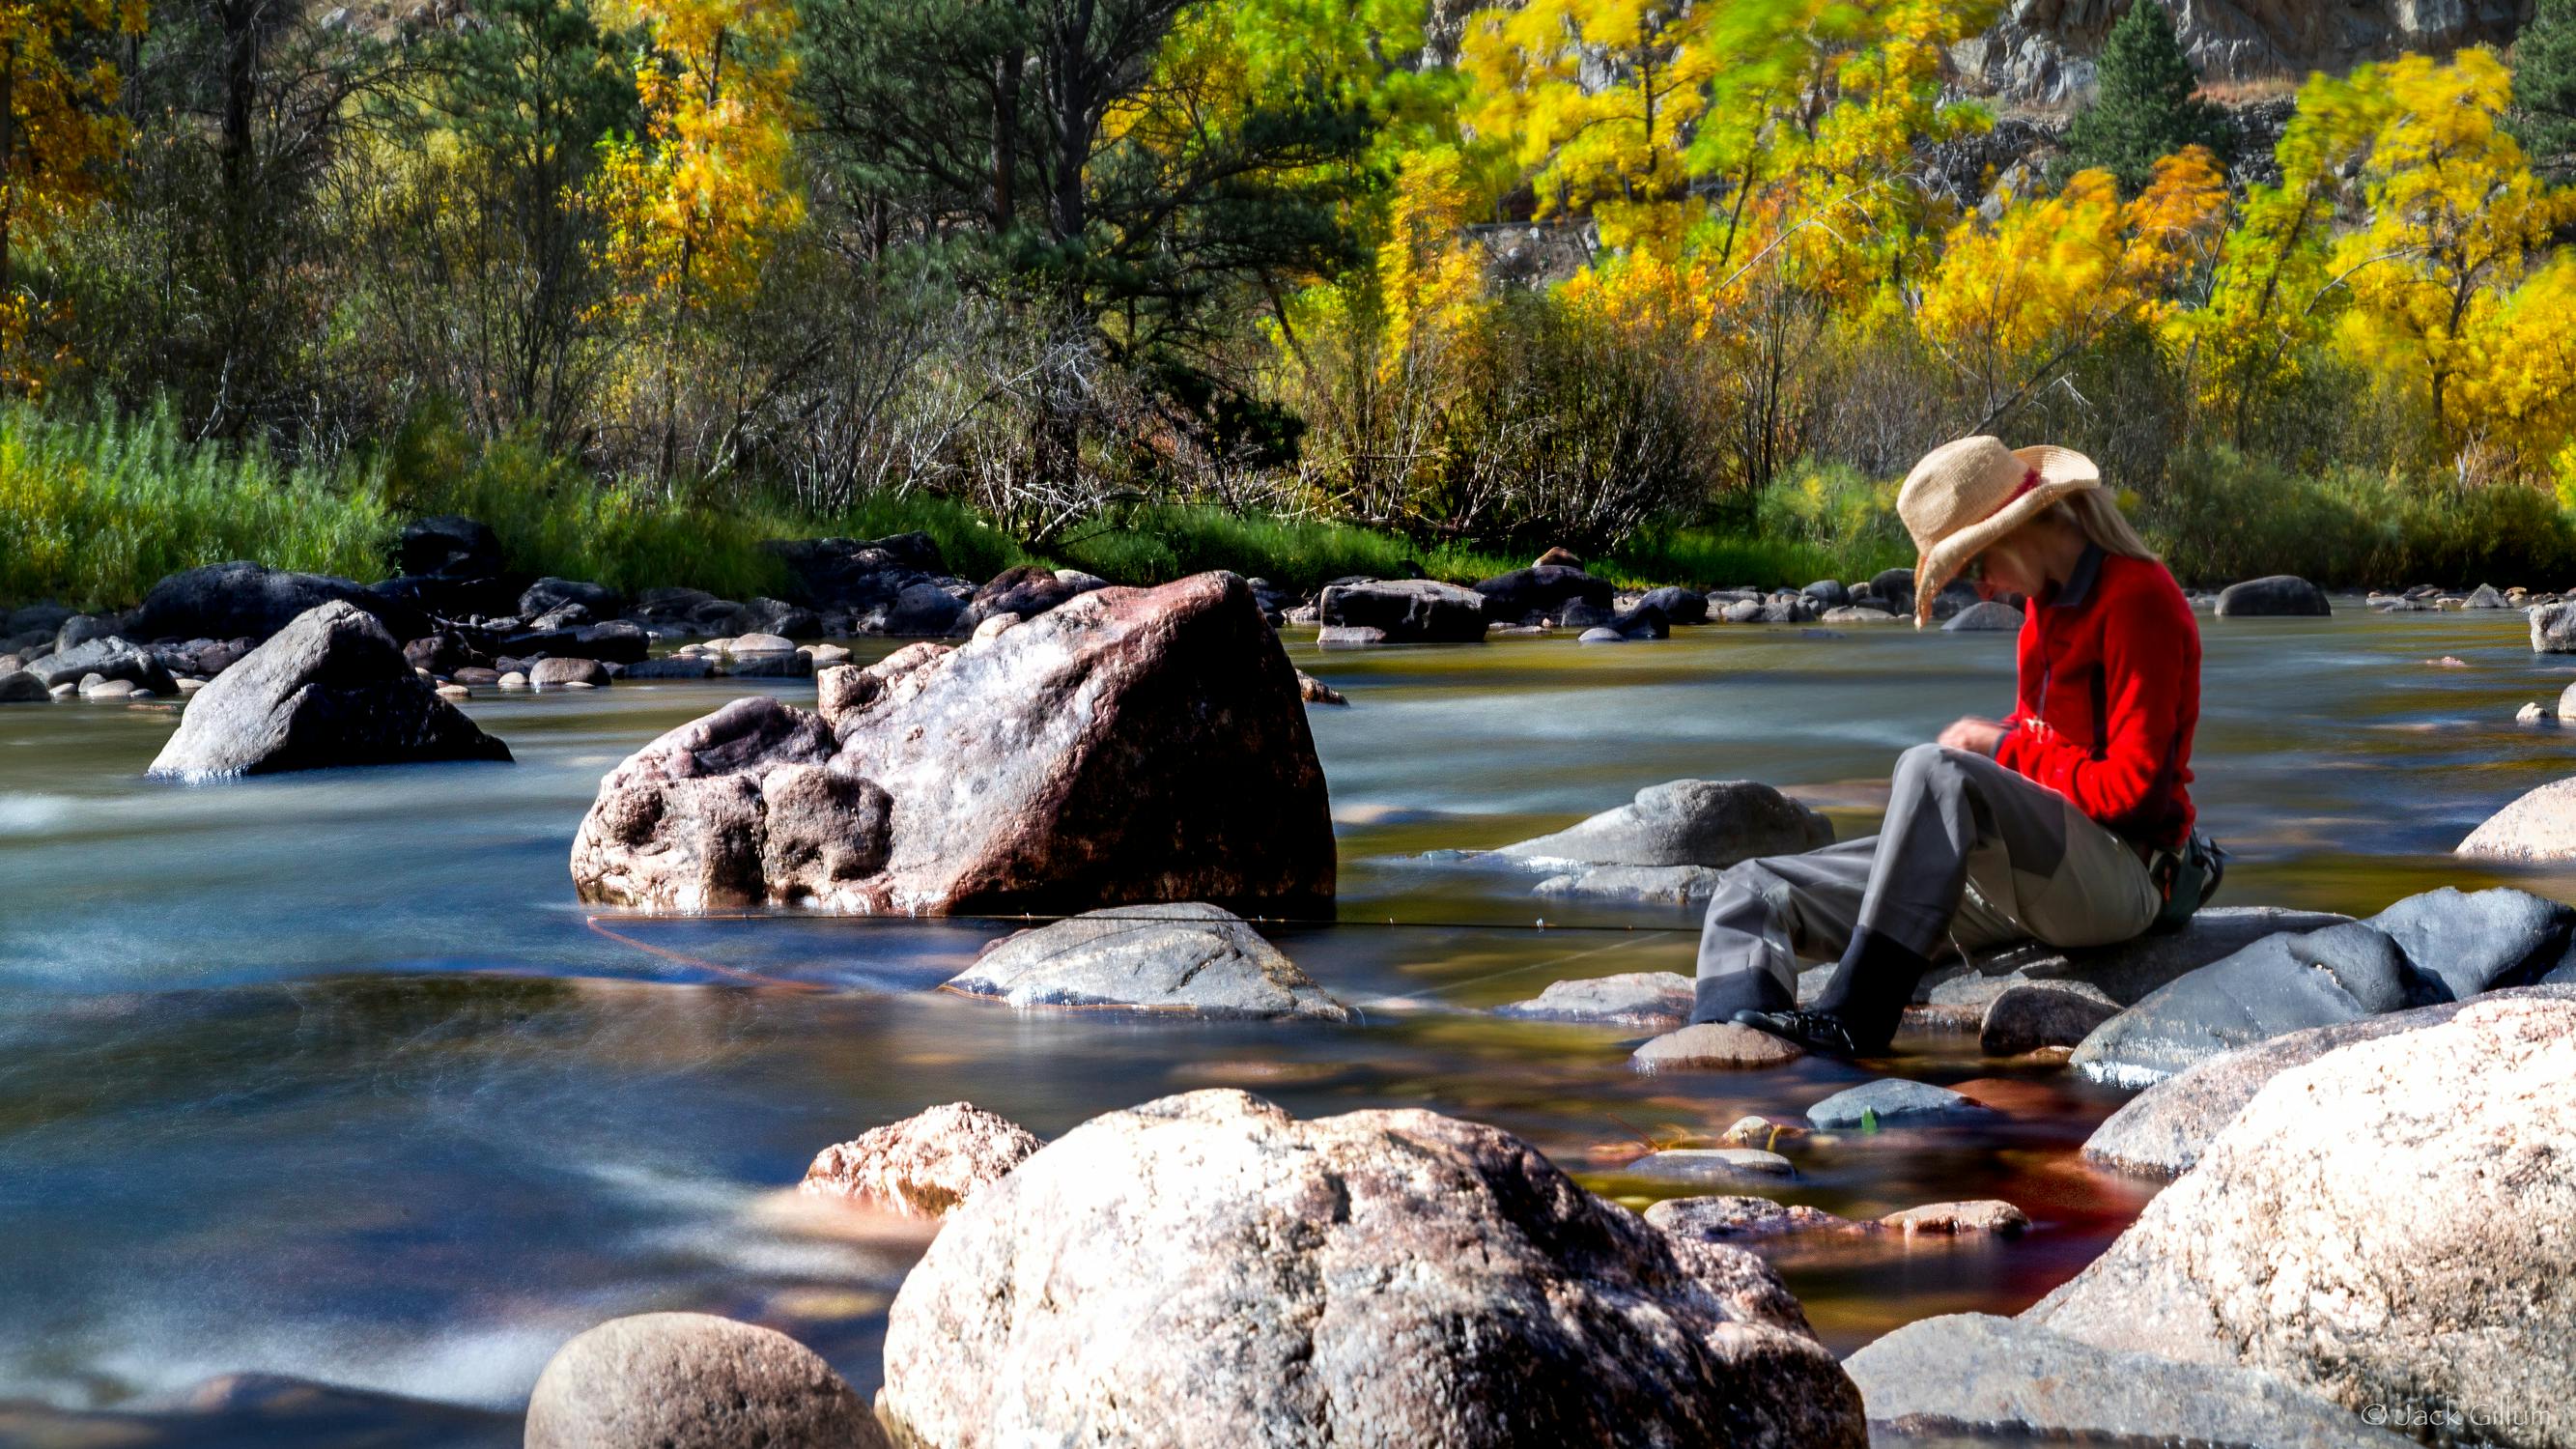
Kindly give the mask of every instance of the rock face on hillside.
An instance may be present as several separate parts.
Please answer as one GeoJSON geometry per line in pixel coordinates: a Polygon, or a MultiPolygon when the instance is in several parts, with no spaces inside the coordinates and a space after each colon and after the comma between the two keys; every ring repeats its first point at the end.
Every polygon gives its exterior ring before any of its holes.
{"type": "Polygon", "coordinates": [[[825,671],[819,715],[756,695],[658,738],[607,775],[574,843],[571,868],[583,900],[683,911],[771,902],[853,912],[1050,911],[1193,899],[1287,912],[1309,910],[1332,897],[1336,859],[1324,787],[1293,669],[1241,578],[1214,572],[1153,589],[1104,589],[1080,595],[1036,619],[958,647],[916,643],[867,668],[825,671]]]}
{"type": "Polygon", "coordinates": [[[375,619],[348,602],[331,602],[307,611],[197,693],[150,770],[153,775],[192,779],[354,765],[466,760],[509,761],[509,749],[440,697],[410,669],[392,638],[375,619]]]}
{"type": "Polygon", "coordinates": [[[1866,1441],[1859,1396],[1774,1274],[1743,1250],[1667,1235],[1581,1188],[1516,1137],[1422,1110],[1366,1111],[1305,1122],[1240,1091],[1210,1089],[1095,1118],[1047,1147],[954,1212],[903,1285],[888,1319],[882,1412],[897,1441],[926,1446],[1091,1442],[1232,1445],[1729,1445],[1780,1449],[1858,1449],[1866,1441]]]}

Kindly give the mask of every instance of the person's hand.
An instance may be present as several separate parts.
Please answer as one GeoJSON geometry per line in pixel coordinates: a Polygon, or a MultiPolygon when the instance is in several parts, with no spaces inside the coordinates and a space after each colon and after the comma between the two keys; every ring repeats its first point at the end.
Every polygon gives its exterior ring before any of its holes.
{"type": "Polygon", "coordinates": [[[1992,756],[2006,731],[2000,722],[1970,715],[1953,722],[1940,733],[1937,742],[1942,746],[1992,756]]]}

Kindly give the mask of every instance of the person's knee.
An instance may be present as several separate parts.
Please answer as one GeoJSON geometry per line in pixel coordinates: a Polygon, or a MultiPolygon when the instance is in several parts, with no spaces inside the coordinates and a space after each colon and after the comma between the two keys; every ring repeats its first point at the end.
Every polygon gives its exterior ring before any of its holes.
{"type": "Polygon", "coordinates": [[[1891,792],[1898,794],[1919,794],[1949,788],[1965,776],[1973,761],[1982,758],[1969,752],[1932,743],[1911,746],[1901,754],[1891,780],[1891,792]]]}

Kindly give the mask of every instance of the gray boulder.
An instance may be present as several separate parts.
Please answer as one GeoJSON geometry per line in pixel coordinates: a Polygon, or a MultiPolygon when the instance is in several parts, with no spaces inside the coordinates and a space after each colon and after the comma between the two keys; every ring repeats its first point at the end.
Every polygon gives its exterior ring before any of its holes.
{"type": "Polygon", "coordinates": [[[38,675],[20,668],[0,675],[0,704],[19,703],[41,703],[51,701],[50,689],[38,675]]]}
{"type": "Polygon", "coordinates": [[[1388,643],[1479,642],[1487,628],[1486,596],[1476,590],[1423,579],[1330,584],[1323,590],[1318,603],[1320,621],[1327,626],[1378,630],[1388,643]]]}
{"type": "Polygon", "coordinates": [[[2275,907],[2244,906],[2204,908],[2179,930],[2153,933],[2129,941],[2101,947],[2061,948],[2031,941],[1979,954],[1966,978],[1944,971],[1926,977],[1917,999],[1983,1007],[2009,986],[2024,983],[2079,983],[2096,988],[2116,1004],[2130,1005],[2185,974],[2236,953],[2264,937],[2286,931],[2310,931],[2345,922],[2345,916],[2275,907]]]}
{"type": "Polygon", "coordinates": [[[1677,780],[1641,789],[1630,803],[1597,814],[1562,831],[1503,847],[1496,854],[1533,863],[1567,862],[1604,865],[1724,867],[1757,856],[1802,852],[1832,843],[1832,825],[1823,816],[1765,784],[1751,781],[1677,780]]]}
{"type": "Polygon", "coordinates": [[[524,619],[539,618],[570,606],[577,606],[592,618],[604,619],[618,612],[624,602],[618,590],[602,584],[546,576],[538,579],[523,590],[517,602],[517,613],[524,619]]]}
{"type": "Polygon", "coordinates": [[[1814,601],[1820,609],[1830,609],[1845,606],[1850,602],[1850,589],[1840,581],[1828,579],[1810,583],[1800,590],[1803,595],[1814,601]]]}
{"type": "Polygon", "coordinates": [[[2072,1065],[2095,1080],[2126,1087],[2144,1087],[2221,1052],[2305,1028],[2343,1022],[2440,999],[2386,934],[2358,921],[2313,932],[2277,934],[2177,980],[2105,1023],[2075,1050],[2072,1065]]]}
{"type": "Polygon", "coordinates": [[[400,639],[418,638],[431,632],[429,620],[410,604],[373,594],[347,578],[272,570],[250,561],[234,561],[183,571],[155,582],[130,620],[129,635],[140,640],[251,637],[264,639],[315,607],[332,602],[346,602],[375,615],[400,639]]]}
{"type": "Polygon", "coordinates": [[[2020,630],[2024,622],[2023,612],[2008,604],[1993,600],[1981,600],[1964,608],[1950,618],[1941,626],[1944,632],[2003,632],[2020,630]]]}
{"type": "Polygon", "coordinates": [[[2220,617],[2329,616],[2332,609],[2323,591],[2302,578],[2284,573],[2235,583],[2220,591],[2215,612],[2220,617]]]}
{"type": "Polygon", "coordinates": [[[2470,893],[2446,886],[2400,900],[2364,922],[2389,936],[2417,971],[2438,979],[2453,999],[2464,999],[2499,985],[2517,984],[2556,964],[2566,952],[2576,919],[2576,909],[2517,889],[2498,887],[2470,893]]]}
{"type": "Polygon", "coordinates": [[[529,685],[540,689],[565,687],[575,685],[598,687],[610,684],[611,677],[598,661],[587,658],[545,658],[535,662],[527,672],[529,685]]]}
{"type": "Polygon", "coordinates": [[[1638,601],[1638,609],[1653,607],[1673,626],[1699,625],[1708,621],[1709,599],[1698,591],[1678,586],[1662,586],[1646,592],[1638,601]]]}
{"type": "Polygon", "coordinates": [[[2506,597],[2491,585],[2482,583],[2470,592],[2463,601],[2461,607],[2465,610],[2500,610],[2510,607],[2506,597]]]}
{"type": "Polygon", "coordinates": [[[2275,1076],[2109,1249],[2024,1318],[2102,1348],[2268,1372],[2353,1410],[2439,1416],[2416,1430],[2430,1442],[2564,1446],[2566,1409],[2576,1394],[2576,1164],[2576,1091],[2576,1000],[2521,997],[2472,1001],[2445,1023],[2343,1047],[2275,1076]]]}
{"type": "Polygon", "coordinates": [[[967,612],[967,604],[954,593],[933,582],[921,581],[904,586],[889,605],[871,613],[862,625],[862,631],[873,635],[922,638],[943,637],[959,632],[967,612]]]}
{"type": "Polygon", "coordinates": [[[1678,1026],[1694,1005],[1693,979],[1674,972],[1630,972],[1595,978],[1554,982],[1537,997],[1495,1008],[1495,1015],[1519,1019],[1591,1023],[1662,1029],[1678,1026]]]}
{"type": "Polygon", "coordinates": [[[2012,1056],[2051,1046],[2074,1047],[2121,1009],[2106,997],[2058,984],[2015,986],[1997,995],[1986,1007],[1979,1029],[1980,1052],[1990,1056],[2012,1056]]]}
{"type": "Polygon", "coordinates": [[[1980,1314],[1953,1314],[1918,1320],[1865,1345],[1844,1364],[1862,1393],[1871,1423],[1899,1431],[1895,1443],[1912,1436],[1979,1435],[1997,1430],[2046,1441],[2262,1446],[2266,1449],[2397,1449],[2415,1442],[2365,1424],[2350,1411],[2257,1370],[2181,1362],[2142,1353],[2108,1351],[2034,1324],[1980,1314]]]}
{"type": "Polygon", "coordinates": [[[1039,1138],[1013,1122],[963,1101],[930,1108],[823,1150],[812,1162],[799,1190],[807,1195],[867,1202],[907,1216],[944,1217],[976,1193],[1005,1176],[1042,1147],[1039,1138]]]}
{"type": "Polygon", "coordinates": [[[352,604],[335,601],[302,614],[193,696],[176,731],[149,768],[153,776],[193,779],[343,766],[436,761],[509,761],[508,747],[483,731],[413,672],[384,626],[352,604]]]}
{"type": "Polygon", "coordinates": [[[1004,938],[989,945],[973,966],[945,984],[947,990],[1002,999],[1015,1007],[1119,1007],[1200,1017],[1348,1021],[1353,1014],[1234,913],[1204,903],[1173,903],[1097,910],[1004,938]]]}
{"type": "Polygon", "coordinates": [[[1655,904],[1685,905],[1705,901],[1713,895],[1722,872],[1704,866],[1650,866],[1596,865],[1548,877],[1532,888],[1534,895],[1583,898],[1655,904]]]}
{"type": "Polygon", "coordinates": [[[93,674],[107,680],[121,680],[165,696],[175,690],[174,678],[154,653],[117,636],[95,638],[31,662],[27,669],[49,688],[66,683],[77,684],[93,674]]]}
{"type": "Polygon", "coordinates": [[[674,655],[629,664],[620,678],[630,680],[693,680],[710,678],[715,674],[714,661],[707,657],[674,655]]]}
{"type": "Polygon", "coordinates": [[[2532,650],[2536,653],[2576,652],[2576,601],[2532,605],[2526,610],[2532,650]]]}
{"type": "Polygon", "coordinates": [[[2520,796],[2478,826],[2455,849],[2455,853],[2466,858],[2515,863],[2541,863],[2576,858],[2576,776],[2542,785],[2520,796]]]}
{"type": "Polygon", "coordinates": [[[1243,1445],[1436,1444],[1456,1449],[1535,1444],[1737,1445],[1765,1449],[1858,1449],[1866,1442],[1859,1397],[1771,1270],[1743,1250],[1666,1235],[1576,1185],[1524,1143],[1499,1131],[1421,1111],[1368,1111],[1304,1122],[1239,1091],[1200,1091],[1094,1119],[1052,1143],[950,1217],[903,1285],[888,1317],[882,1414],[896,1439],[934,1449],[1003,1443],[1136,1442],[1243,1445]]]}
{"type": "Polygon", "coordinates": [[[524,1442],[527,1449],[774,1449],[784,1446],[842,1449],[883,1449],[887,1439],[862,1400],[817,1354],[774,1330],[697,1313],[650,1313],[610,1320],[568,1341],[542,1370],[528,1405],[524,1442]]]}
{"type": "Polygon", "coordinates": [[[916,643],[864,669],[839,668],[818,716],[764,695],[745,699],[657,739],[609,773],[575,840],[571,867],[583,900],[666,909],[723,909],[788,900],[851,912],[1060,911],[1129,903],[1196,899],[1305,912],[1332,898],[1336,860],[1326,790],[1292,666],[1241,579],[1215,572],[1155,588],[1090,591],[1031,621],[958,647],[916,643]],[[797,790],[817,810],[794,829],[843,841],[834,875],[764,876],[768,775],[787,766],[821,767],[832,780],[797,790]]]}
{"type": "Polygon", "coordinates": [[[1540,565],[1485,579],[1474,586],[1488,621],[1504,624],[1518,624],[1560,614],[1576,602],[1607,610],[1613,598],[1613,587],[1607,580],[1595,578],[1578,567],[1540,565]]]}
{"type": "Polygon", "coordinates": [[[56,653],[69,651],[94,640],[103,640],[119,634],[125,622],[121,616],[110,614],[103,615],[79,614],[64,621],[56,632],[53,647],[56,653]]]}
{"type": "Polygon", "coordinates": [[[1883,1078],[1838,1092],[1809,1107],[1806,1114],[1810,1123],[1822,1129],[1857,1128],[1874,1119],[1880,1126],[1913,1126],[1943,1124],[1988,1119],[1996,1115],[1992,1109],[1955,1091],[1908,1079],[1883,1078]]]}

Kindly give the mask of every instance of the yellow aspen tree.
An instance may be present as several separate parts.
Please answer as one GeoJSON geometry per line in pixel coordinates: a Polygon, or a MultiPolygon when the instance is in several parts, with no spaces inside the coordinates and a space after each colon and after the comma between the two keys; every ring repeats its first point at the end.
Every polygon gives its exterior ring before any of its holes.
{"type": "Polygon", "coordinates": [[[15,285],[15,253],[25,242],[42,240],[97,199],[104,185],[104,166],[123,146],[127,127],[112,111],[121,87],[118,72],[105,61],[84,65],[63,53],[81,34],[142,34],[148,13],[142,0],[19,0],[0,7],[0,356],[0,375],[14,386],[33,386],[34,379],[17,358],[34,310],[15,285]]]}

